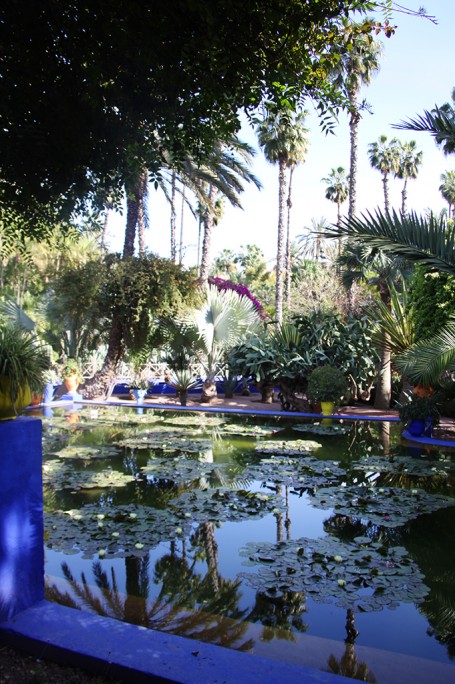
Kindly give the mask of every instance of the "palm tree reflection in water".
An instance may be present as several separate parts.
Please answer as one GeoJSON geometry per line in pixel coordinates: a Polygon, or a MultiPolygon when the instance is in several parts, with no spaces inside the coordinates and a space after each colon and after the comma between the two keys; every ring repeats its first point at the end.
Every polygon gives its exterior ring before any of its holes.
{"type": "Polygon", "coordinates": [[[66,562],[62,564],[62,571],[73,593],[63,592],[54,585],[46,586],[47,599],[75,608],[88,608],[99,614],[142,626],[244,651],[253,648],[252,640],[241,640],[249,625],[242,621],[246,611],[239,610],[238,605],[240,600],[239,583],[221,578],[218,571],[217,545],[214,536],[213,523],[202,523],[190,539],[195,551],[194,558],[189,562],[185,541],[182,545],[182,555],[178,556],[175,542],[170,542],[170,551],[156,562],[154,570],[154,582],[162,585],[159,594],[149,603],[150,587],[149,556],[125,558],[126,584],[126,596],[119,590],[115,569],[111,568],[110,577],[99,560],[92,562],[92,570],[96,586],[101,593],[91,590],[83,571],[80,582],[75,578],[66,562]],[[206,560],[207,572],[203,577],[195,571],[196,562],[206,560]]]}

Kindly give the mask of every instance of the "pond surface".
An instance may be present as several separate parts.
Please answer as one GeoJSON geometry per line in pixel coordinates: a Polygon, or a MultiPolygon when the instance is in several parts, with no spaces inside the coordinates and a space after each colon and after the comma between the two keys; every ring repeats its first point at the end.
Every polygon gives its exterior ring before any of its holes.
{"type": "Polygon", "coordinates": [[[347,667],[360,669],[365,681],[376,681],[367,663],[356,661],[355,649],[364,646],[450,663],[455,655],[455,451],[414,448],[402,445],[399,424],[359,421],[307,421],[289,416],[263,417],[86,406],[79,410],[56,409],[43,418],[43,470],[45,515],[46,597],[50,600],[128,622],[241,650],[314,665],[302,635],[343,643],[345,659],[334,656],[327,641],[327,652],[318,656],[321,668],[348,674],[347,667]]]}

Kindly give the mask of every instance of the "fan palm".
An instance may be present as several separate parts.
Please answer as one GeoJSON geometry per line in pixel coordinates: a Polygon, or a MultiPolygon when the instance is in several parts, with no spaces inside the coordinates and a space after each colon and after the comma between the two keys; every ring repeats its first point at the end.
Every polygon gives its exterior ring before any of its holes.
{"type": "Polygon", "coordinates": [[[448,214],[449,218],[454,215],[455,209],[455,171],[446,171],[440,176],[441,182],[441,186],[440,184],[439,189],[444,199],[448,202],[449,210],[448,214]]]}
{"type": "Polygon", "coordinates": [[[196,350],[196,356],[203,367],[206,375],[202,389],[201,402],[209,402],[216,394],[216,387],[215,378],[221,371],[225,362],[228,351],[236,344],[240,344],[247,333],[251,333],[261,328],[261,322],[256,308],[250,298],[239,296],[234,290],[224,290],[220,291],[214,286],[207,286],[203,304],[197,309],[191,311],[185,319],[185,323],[192,326],[197,332],[202,348],[196,350]]]}
{"type": "Polygon", "coordinates": [[[302,112],[295,114],[286,109],[274,109],[270,107],[267,111],[262,121],[260,121],[257,128],[259,144],[263,149],[266,160],[273,164],[278,164],[279,178],[279,191],[278,195],[279,201],[277,243],[275,306],[276,311],[275,315],[277,323],[281,325],[283,314],[283,276],[285,261],[285,232],[284,228],[285,216],[286,170],[302,160],[308,145],[306,135],[308,130],[302,125],[306,113],[302,112]]]}
{"type": "Polygon", "coordinates": [[[388,212],[390,208],[388,184],[388,179],[390,174],[397,174],[399,169],[400,157],[400,143],[397,138],[393,138],[389,143],[386,135],[381,135],[377,141],[369,144],[368,149],[369,160],[372,167],[381,173],[383,185],[385,211],[388,212]]]}
{"type": "Polygon", "coordinates": [[[349,217],[354,216],[356,211],[356,197],[358,150],[358,129],[361,117],[361,106],[358,100],[361,86],[370,84],[372,78],[379,70],[379,59],[382,52],[382,44],[361,30],[361,24],[347,22],[347,27],[352,29],[346,32],[348,39],[341,53],[337,69],[334,73],[335,84],[342,86],[348,98],[350,115],[349,123],[350,133],[350,159],[349,182],[349,217]]]}
{"type": "Polygon", "coordinates": [[[422,162],[423,152],[416,149],[416,142],[413,140],[401,144],[399,164],[395,174],[397,178],[405,180],[402,191],[402,214],[406,214],[407,190],[407,183],[409,179],[416,179],[418,174],[418,169],[422,162]]]}

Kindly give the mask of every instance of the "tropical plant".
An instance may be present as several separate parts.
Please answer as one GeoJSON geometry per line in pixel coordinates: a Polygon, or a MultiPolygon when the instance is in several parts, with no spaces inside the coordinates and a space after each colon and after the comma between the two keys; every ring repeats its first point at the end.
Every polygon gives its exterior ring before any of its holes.
{"type": "Polygon", "coordinates": [[[199,308],[191,310],[183,319],[185,324],[192,326],[197,333],[200,343],[195,352],[196,357],[203,367],[205,372],[205,378],[202,389],[201,402],[209,402],[216,394],[216,377],[221,371],[226,362],[229,350],[244,339],[248,335],[261,328],[261,322],[256,308],[251,300],[244,296],[239,296],[234,290],[224,290],[220,291],[214,286],[207,286],[203,303],[199,308]]]}
{"type": "Polygon", "coordinates": [[[31,392],[42,393],[46,380],[45,373],[50,369],[51,363],[48,349],[43,345],[35,335],[14,324],[2,323],[0,327],[0,394],[7,398],[11,404],[12,414],[3,415],[2,417],[13,417],[29,403],[31,398],[31,392]]]}
{"type": "Polygon", "coordinates": [[[338,313],[317,311],[309,314],[295,316],[293,320],[300,333],[301,343],[299,349],[303,357],[308,359],[308,367],[312,369],[325,364],[337,367],[343,374],[348,382],[348,392],[350,397],[355,400],[368,400],[377,378],[377,369],[379,358],[376,346],[372,341],[373,329],[370,317],[366,315],[358,317],[352,315],[342,316],[338,313]]]}
{"type": "Polygon", "coordinates": [[[303,125],[306,112],[295,113],[287,109],[270,106],[266,110],[263,118],[257,125],[258,140],[266,158],[271,164],[278,164],[279,188],[278,196],[279,200],[278,215],[275,301],[275,318],[277,323],[281,324],[283,316],[283,307],[285,259],[285,226],[286,182],[286,169],[295,167],[296,161],[303,159],[307,148],[307,130],[303,125]]]}
{"type": "Polygon", "coordinates": [[[272,403],[274,388],[281,380],[285,379],[294,383],[304,379],[306,373],[310,366],[308,357],[298,351],[302,343],[302,338],[297,328],[290,324],[283,324],[270,331],[265,329],[261,332],[250,336],[244,343],[233,348],[228,358],[228,364],[232,373],[236,373],[246,378],[251,378],[261,391],[261,400],[265,403],[272,403]]]}
{"type": "Polygon", "coordinates": [[[61,375],[63,379],[64,379],[70,376],[77,376],[80,382],[84,379],[82,368],[80,364],[76,359],[72,358],[68,358],[64,364],[61,370],[61,375]]]}
{"type": "Polygon", "coordinates": [[[307,395],[309,400],[313,402],[333,402],[336,404],[340,403],[342,399],[346,394],[347,390],[347,382],[345,377],[339,369],[333,366],[325,365],[314,369],[310,374],[308,378],[307,395]]]}
{"type": "Polygon", "coordinates": [[[443,198],[447,201],[449,209],[448,215],[450,219],[454,214],[455,208],[455,171],[446,171],[440,177],[441,181],[441,185],[439,186],[439,190],[441,193],[443,198]]]}
{"type": "Polygon", "coordinates": [[[200,266],[200,278],[202,283],[206,283],[208,277],[211,241],[213,228],[221,217],[222,200],[226,198],[234,207],[241,207],[240,196],[244,189],[244,183],[252,183],[259,189],[263,186],[251,170],[251,163],[255,154],[254,150],[249,144],[242,141],[236,136],[231,136],[224,140],[218,140],[205,158],[203,164],[188,157],[181,178],[195,191],[199,201],[199,213],[203,230],[203,239],[200,266]]]}
{"type": "Polygon", "coordinates": [[[349,184],[349,217],[353,217],[356,212],[356,197],[358,154],[358,129],[361,117],[361,106],[359,102],[359,94],[362,85],[368,85],[373,77],[379,70],[379,61],[382,51],[382,44],[378,41],[373,39],[372,35],[364,30],[365,25],[345,20],[346,43],[342,46],[337,65],[333,70],[335,83],[342,87],[349,100],[350,155],[349,184]]]}
{"type": "Polygon", "coordinates": [[[413,140],[404,143],[400,143],[400,156],[398,168],[394,176],[405,181],[401,192],[402,196],[402,203],[401,210],[402,214],[406,214],[407,208],[407,184],[409,179],[416,179],[418,174],[419,167],[422,162],[423,152],[416,149],[416,142],[413,140]]]}
{"type": "MultiPolygon", "coordinates": [[[[358,241],[348,241],[345,245],[344,251],[337,261],[342,270],[342,279],[346,289],[350,288],[352,283],[357,281],[366,282],[377,290],[380,299],[384,306],[390,310],[391,304],[391,287],[402,278],[403,274],[407,273],[407,265],[405,261],[397,257],[393,258],[383,252],[371,248],[358,241]]],[[[392,392],[391,351],[386,328],[380,330],[380,340],[379,347],[380,360],[376,385],[375,408],[386,409],[390,407],[392,392]]]]}
{"type": "Polygon", "coordinates": [[[378,141],[368,144],[368,154],[370,163],[372,167],[380,172],[382,177],[384,196],[384,202],[385,212],[389,212],[390,208],[388,181],[390,174],[397,174],[400,162],[400,152],[401,144],[397,138],[388,141],[386,135],[381,135],[378,141]]]}
{"type": "MultiPolygon", "coordinates": [[[[455,275],[455,228],[449,225],[443,216],[439,217],[432,213],[426,217],[419,217],[414,213],[404,216],[395,213],[383,214],[378,210],[375,214],[368,213],[360,218],[355,218],[350,221],[343,221],[339,227],[331,227],[328,233],[330,237],[338,237],[340,234],[353,237],[385,252],[405,257],[408,261],[419,263],[426,269],[455,275]]],[[[422,340],[396,360],[397,367],[412,380],[430,384],[446,369],[450,370],[455,356],[455,325],[451,323],[429,340],[422,340]]]]}
{"type": "Polygon", "coordinates": [[[440,412],[437,403],[437,395],[433,394],[426,396],[421,396],[413,392],[408,392],[405,397],[404,401],[398,405],[399,417],[402,422],[407,426],[413,420],[426,421],[431,420],[433,426],[440,422],[440,412]]]}
{"type": "Polygon", "coordinates": [[[341,205],[349,198],[349,175],[342,166],[335,168],[333,167],[328,177],[322,179],[322,182],[326,183],[326,187],[325,198],[337,204],[337,222],[339,223],[341,216],[341,205]]]}
{"type": "Polygon", "coordinates": [[[195,376],[191,369],[177,369],[172,371],[166,381],[168,385],[174,388],[180,400],[182,405],[186,405],[186,400],[187,394],[190,389],[195,389],[201,386],[201,380],[195,376]]]}

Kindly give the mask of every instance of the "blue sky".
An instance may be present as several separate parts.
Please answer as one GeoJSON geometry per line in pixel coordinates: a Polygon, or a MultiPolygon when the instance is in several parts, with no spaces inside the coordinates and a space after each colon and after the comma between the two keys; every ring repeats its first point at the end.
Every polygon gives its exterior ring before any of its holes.
{"type": "MultiPolygon", "coordinates": [[[[426,19],[397,14],[393,23],[398,27],[392,39],[381,37],[384,47],[380,70],[369,86],[362,89],[361,95],[371,106],[372,114],[365,113],[359,127],[359,164],[357,198],[357,211],[373,210],[378,206],[384,207],[381,175],[370,167],[367,154],[368,144],[377,140],[383,133],[389,138],[397,137],[402,141],[415,139],[423,154],[423,161],[417,180],[408,182],[408,208],[423,212],[430,207],[436,211],[446,206],[438,189],[442,172],[455,169],[455,157],[447,157],[437,148],[429,134],[395,130],[391,125],[422,113],[449,100],[455,83],[455,42],[453,36],[455,21],[455,0],[426,0],[424,4],[426,11],[437,18],[437,26],[426,19]]],[[[294,200],[291,233],[293,238],[303,233],[306,226],[311,226],[311,219],[324,217],[331,222],[336,222],[336,205],[325,199],[325,184],[320,180],[334,167],[342,166],[349,170],[349,132],[347,116],[342,113],[334,135],[326,135],[321,131],[317,116],[308,102],[309,115],[307,122],[310,145],[306,162],[298,167],[294,175],[294,200]]],[[[226,206],[223,218],[215,230],[212,241],[212,258],[225,248],[236,251],[248,244],[257,244],[272,263],[276,249],[278,202],[277,168],[266,162],[259,148],[252,169],[263,185],[261,192],[251,185],[242,195],[243,210],[226,206]]],[[[147,236],[147,249],[164,257],[169,256],[169,210],[162,196],[152,189],[150,193],[149,210],[150,226],[147,236]]],[[[188,211],[184,220],[185,264],[190,265],[196,262],[197,224],[188,211]]],[[[124,218],[117,215],[111,223],[112,247],[121,250],[124,218]]],[[[402,181],[390,179],[391,205],[399,209],[401,201],[402,181]]],[[[257,148],[254,132],[244,127],[239,136],[257,148]]],[[[409,0],[403,3],[413,9],[418,9],[420,2],[409,0]]]]}

